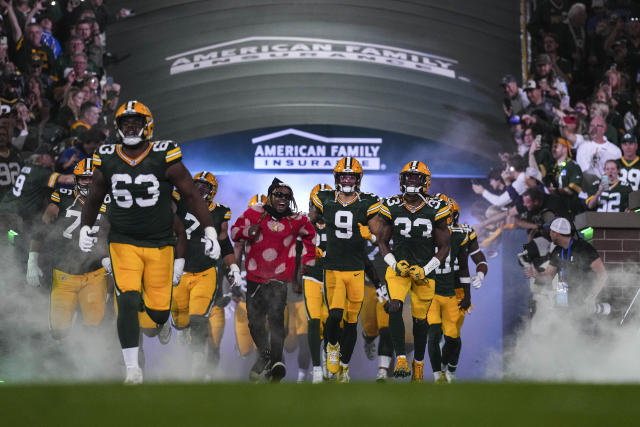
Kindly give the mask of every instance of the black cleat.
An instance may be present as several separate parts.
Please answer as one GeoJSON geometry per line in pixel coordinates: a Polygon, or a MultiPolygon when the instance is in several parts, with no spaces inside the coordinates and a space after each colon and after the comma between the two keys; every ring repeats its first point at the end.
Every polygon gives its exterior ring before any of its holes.
{"type": "Polygon", "coordinates": [[[284,363],[282,362],[276,362],[271,368],[270,374],[271,380],[271,382],[278,383],[279,383],[282,378],[286,375],[286,367],[284,363]]]}

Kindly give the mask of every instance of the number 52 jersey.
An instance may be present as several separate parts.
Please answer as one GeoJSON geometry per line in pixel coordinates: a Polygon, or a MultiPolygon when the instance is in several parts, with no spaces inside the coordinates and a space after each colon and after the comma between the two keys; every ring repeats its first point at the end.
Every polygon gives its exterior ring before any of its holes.
{"type": "Polygon", "coordinates": [[[101,146],[94,155],[94,162],[105,178],[111,198],[108,214],[110,225],[109,242],[128,244],[143,247],[161,247],[175,244],[175,236],[173,230],[173,215],[171,197],[173,186],[166,177],[166,170],[173,164],[181,161],[182,156],[180,148],[171,141],[149,142],[144,152],[134,159],[125,155],[121,144],[110,144],[101,146]]]}

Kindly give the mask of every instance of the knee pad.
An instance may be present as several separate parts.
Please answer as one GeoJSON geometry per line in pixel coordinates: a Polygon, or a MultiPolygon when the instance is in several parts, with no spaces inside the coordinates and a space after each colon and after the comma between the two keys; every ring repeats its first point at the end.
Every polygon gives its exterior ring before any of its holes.
{"type": "Polygon", "coordinates": [[[462,342],[460,338],[453,338],[445,335],[444,338],[445,340],[445,344],[453,345],[457,345],[462,342]]]}
{"type": "Polygon", "coordinates": [[[170,314],[170,310],[154,310],[149,308],[145,306],[145,310],[151,319],[156,323],[161,325],[168,321],[170,314]]]}
{"type": "Polygon", "coordinates": [[[442,334],[442,324],[438,323],[439,324],[433,324],[429,326],[428,335],[434,337],[440,337],[442,334]]]}
{"type": "Polygon", "coordinates": [[[344,312],[344,310],[342,309],[333,309],[329,310],[329,318],[338,323],[342,320],[344,312]]]}
{"type": "Polygon", "coordinates": [[[122,312],[128,312],[132,311],[139,312],[143,311],[142,299],[140,293],[136,291],[130,291],[119,294],[116,298],[118,305],[118,310],[122,312]]]}
{"type": "Polygon", "coordinates": [[[403,302],[399,300],[395,299],[392,299],[385,304],[385,311],[390,314],[393,313],[402,312],[403,306],[403,302]]]}

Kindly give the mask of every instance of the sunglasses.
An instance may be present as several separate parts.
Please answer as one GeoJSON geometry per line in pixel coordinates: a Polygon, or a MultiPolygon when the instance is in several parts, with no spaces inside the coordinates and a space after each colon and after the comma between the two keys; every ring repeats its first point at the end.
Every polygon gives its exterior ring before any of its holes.
{"type": "Polygon", "coordinates": [[[292,199],[292,195],[288,193],[279,192],[275,192],[273,193],[272,193],[274,197],[279,198],[283,198],[287,200],[291,200],[292,199]]]}

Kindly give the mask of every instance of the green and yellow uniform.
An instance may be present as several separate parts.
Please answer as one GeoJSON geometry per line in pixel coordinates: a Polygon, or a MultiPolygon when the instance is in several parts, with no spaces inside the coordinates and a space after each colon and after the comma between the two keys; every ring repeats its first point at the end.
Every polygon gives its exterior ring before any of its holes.
{"type": "MultiPolygon", "coordinates": [[[[59,212],[53,227],[54,244],[53,277],[50,304],[50,326],[53,331],[65,330],[70,326],[73,315],[80,304],[84,325],[95,326],[101,322],[104,316],[107,288],[106,273],[101,264],[102,256],[98,253],[85,253],[80,250],[77,243],[83,202],[73,190],[61,188],[52,193],[50,198],[51,202],[58,206],[59,212]]],[[[92,231],[98,233],[106,223],[107,205],[103,204],[92,231]]]]}
{"type": "Polygon", "coordinates": [[[21,216],[23,221],[28,224],[43,210],[52,192],[55,187],[60,174],[40,165],[27,165],[22,167],[19,174],[15,180],[12,190],[6,193],[3,203],[3,209],[4,213],[17,214],[21,216]]]}
{"type": "Polygon", "coordinates": [[[550,172],[550,181],[555,188],[569,188],[573,191],[575,195],[579,194],[582,190],[582,186],[583,176],[582,171],[579,165],[571,159],[568,159],[560,163],[555,163],[550,172]]]}
{"type": "Polygon", "coordinates": [[[169,311],[171,299],[175,236],[173,230],[173,215],[171,196],[173,186],[167,178],[167,169],[182,158],[181,150],[175,143],[168,141],[149,142],[144,152],[135,159],[130,158],[124,153],[122,144],[110,144],[101,146],[93,157],[96,168],[100,170],[106,182],[111,199],[108,215],[111,226],[109,234],[109,248],[117,294],[130,291],[141,292],[145,306],[150,309],[158,311],[169,311]]]}
{"type": "Polygon", "coordinates": [[[635,160],[628,162],[623,158],[616,160],[619,170],[619,177],[620,181],[625,182],[631,187],[633,191],[637,191],[640,187],[640,157],[636,156],[635,160]]]}
{"type": "Polygon", "coordinates": [[[450,252],[445,260],[444,264],[435,270],[435,296],[428,312],[427,318],[430,325],[437,324],[442,324],[443,334],[452,338],[458,338],[459,334],[458,325],[459,319],[463,314],[458,305],[459,301],[456,295],[455,289],[457,286],[458,256],[461,254],[466,257],[469,241],[469,237],[474,231],[464,224],[457,226],[448,226],[451,234],[450,241],[450,252]]]}
{"type": "MultiPolygon", "coordinates": [[[[203,241],[204,229],[194,215],[189,211],[178,193],[174,190],[173,195],[177,205],[177,214],[185,228],[188,241],[185,259],[184,273],[178,286],[174,288],[171,308],[174,325],[178,328],[183,328],[189,326],[189,315],[199,315],[208,317],[212,308],[217,281],[217,261],[205,255],[205,249],[203,241]]],[[[221,232],[223,223],[229,221],[231,217],[231,210],[224,205],[214,202],[210,202],[208,208],[214,227],[219,235],[221,232]]]]}
{"type": "MultiPolygon", "coordinates": [[[[402,195],[397,195],[384,200],[380,209],[380,213],[386,221],[392,225],[392,252],[397,261],[406,261],[411,265],[425,266],[435,255],[437,247],[433,234],[434,228],[449,217],[449,206],[445,201],[434,198],[424,199],[417,207],[412,207],[405,202],[402,195]]],[[[385,275],[390,299],[404,301],[408,292],[411,296],[412,316],[417,319],[426,319],[427,311],[435,292],[434,271],[422,280],[416,280],[410,277],[398,276],[394,270],[388,267],[385,275]]]]}
{"type": "Polygon", "coordinates": [[[0,202],[4,196],[14,185],[19,175],[24,164],[24,161],[20,153],[14,147],[9,147],[9,151],[6,155],[0,154],[0,202]]]}
{"type": "MultiPolygon", "coordinates": [[[[619,181],[610,186],[608,190],[602,192],[597,200],[597,206],[596,210],[599,212],[624,212],[627,208],[629,195],[632,191],[630,186],[619,181]]],[[[595,194],[588,197],[586,201],[587,205],[595,196],[595,194]]]]}
{"type": "Polygon", "coordinates": [[[366,225],[378,212],[380,208],[380,201],[378,197],[370,193],[358,192],[353,200],[348,203],[342,203],[338,198],[338,191],[332,190],[321,190],[312,199],[313,204],[320,210],[326,225],[327,245],[324,260],[324,277],[325,295],[329,309],[343,309],[345,322],[356,324],[364,296],[364,261],[363,257],[366,241],[360,234],[359,224],[366,225]]]}
{"type": "Polygon", "coordinates": [[[316,250],[316,261],[314,266],[308,268],[307,273],[303,276],[304,286],[304,297],[306,310],[308,319],[320,319],[323,323],[328,315],[328,311],[323,296],[324,264],[324,257],[327,247],[327,228],[325,224],[315,224],[314,228],[316,232],[315,240],[316,250]]]}

